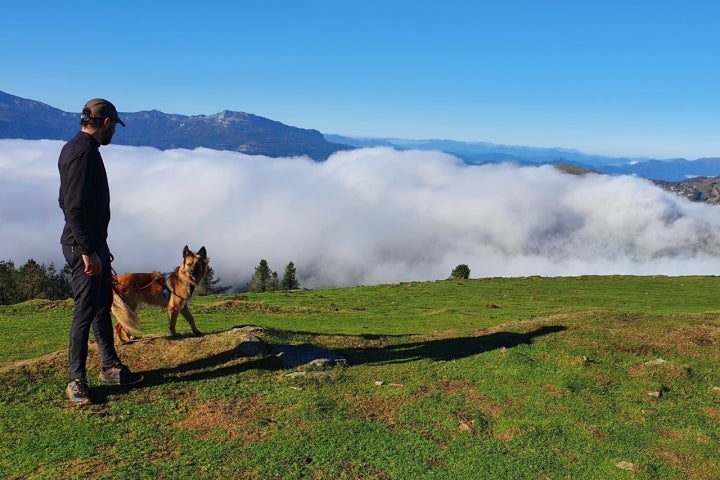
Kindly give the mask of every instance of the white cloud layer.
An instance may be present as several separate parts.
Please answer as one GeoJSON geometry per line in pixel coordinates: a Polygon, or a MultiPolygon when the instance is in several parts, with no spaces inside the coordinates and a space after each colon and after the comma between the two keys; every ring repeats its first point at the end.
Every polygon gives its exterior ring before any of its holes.
{"type": "MultiPolygon", "coordinates": [[[[581,177],[563,174],[551,167],[520,167],[509,165],[464,166],[457,158],[441,153],[374,148],[337,153],[321,164],[305,158],[271,158],[205,149],[160,151],[155,149],[112,145],[101,148],[110,180],[112,215],[109,240],[117,272],[168,270],[179,264],[184,244],[194,250],[206,245],[213,267],[222,284],[244,289],[261,258],[282,276],[286,264],[293,260],[303,287],[312,288],[445,279],[457,264],[468,264],[472,277],[605,274],[715,275],[720,271],[720,207],[693,203],[666,192],[639,178],[590,175],[581,177]]],[[[57,158],[63,142],[53,141],[0,140],[0,260],[13,260],[17,268],[31,258],[41,263],[64,265],[58,242],[63,222],[57,202],[58,185],[57,158]]]]}

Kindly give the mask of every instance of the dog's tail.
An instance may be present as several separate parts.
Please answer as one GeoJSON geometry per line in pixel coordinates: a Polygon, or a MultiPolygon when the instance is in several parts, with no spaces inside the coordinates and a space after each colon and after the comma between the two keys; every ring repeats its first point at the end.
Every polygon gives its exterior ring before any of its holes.
{"type": "Polygon", "coordinates": [[[139,333],[139,320],[136,311],[125,300],[119,292],[115,291],[113,293],[112,313],[115,315],[119,325],[116,326],[116,332],[120,333],[120,329],[120,325],[124,331],[130,333],[139,333]]]}

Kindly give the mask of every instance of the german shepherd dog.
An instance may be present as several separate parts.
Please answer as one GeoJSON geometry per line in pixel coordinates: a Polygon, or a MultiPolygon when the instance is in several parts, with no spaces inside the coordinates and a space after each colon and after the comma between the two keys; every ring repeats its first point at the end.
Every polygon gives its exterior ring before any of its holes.
{"type": "Polygon", "coordinates": [[[202,280],[208,270],[208,261],[206,249],[203,245],[197,253],[192,252],[186,244],[183,251],[183,262],[172,273],[164,274],[156,271],[149,273],[126,273],[114,279],[112,312],[118,320],[114,328],[116,338],[122,342],[133,340],[131,333],[139,332],[139,320],[137,314],[137,307],[141,304],[148,304],[166,308],[168,312],[170,335],[176,336],[176,321],[180,312],[188,322],[194,335],[202,335],[195,325],[195,321],[189,310],[188,303],[192,296],[195,289],[202,280]]]}

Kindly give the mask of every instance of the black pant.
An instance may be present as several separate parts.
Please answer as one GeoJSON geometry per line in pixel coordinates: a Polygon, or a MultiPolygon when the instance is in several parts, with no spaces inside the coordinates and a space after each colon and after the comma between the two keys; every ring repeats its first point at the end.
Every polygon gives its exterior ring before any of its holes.
{"type": "Polygon", "coordinates": [[[107,247],[97,252],[102,264],[102,273],[98,276],[92,277],[84,274],[84,264],[79,247],[63,245],[62,249],[66,260],[72,271],[71,281],[74,295],[74,312],[70,332],[68,357],[69,363],[69,381],[80,378],[86,379],[86,363],[88,352],[89,333],[91,328],[95,337],[104,368],[108,368],[120,363],[114,345],[113,330],[111,316],[112,292],[110,253],[107,247]]]}

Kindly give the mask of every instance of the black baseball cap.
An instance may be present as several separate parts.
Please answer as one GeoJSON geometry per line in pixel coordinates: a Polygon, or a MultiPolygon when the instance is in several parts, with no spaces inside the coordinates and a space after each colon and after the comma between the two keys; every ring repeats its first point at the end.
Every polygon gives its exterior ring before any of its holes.
{"type": "Polygon", "coordinates": [[[113,119],[118,123],[125,127],[125,123],[120,119],[116,107],[109,101],[101,98],[97,98],[88,101],[83,108],[83,116],[87,116],[91,118],[99,118],[103,119],[109,117],[113,119]]]}

